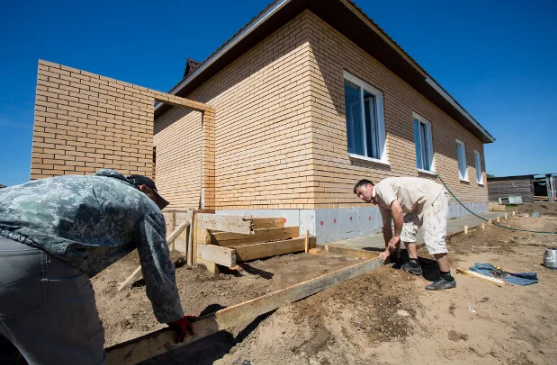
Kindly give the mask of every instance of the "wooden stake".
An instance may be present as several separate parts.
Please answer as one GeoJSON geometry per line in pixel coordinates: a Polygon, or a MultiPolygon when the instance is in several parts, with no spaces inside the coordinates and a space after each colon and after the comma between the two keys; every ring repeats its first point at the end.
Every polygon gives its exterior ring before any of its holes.
{"type": "Polygon", "coordinates": [[[500,217],[497,217],[496,219],[497,223],[500,223],[500,217]]]}
{"type": "Polygon", "coordinates": [[[513,209],[512,216],[515,216],[516,215],[516,211],[514,210],[513,209]]]}
{"type": "Polygon", "coordinates": [[[485,223],[481,223],[481,227],[484,231],[486,227],[486,224],[485,223]]]}
{"type": "Polygon", "coordinates": [[[464,226],[464,233],[467,234],[468,234],[468,226],[464,226]]]}
{"type": "Polygon", "coordinates": [[[495,278],[479,273],[469,270],[462,268],[458,268],[457,267],[456,272],[464,275],[467,276],[480,279],[490,283],[498,286],[501,287],[505,286],[505,281],[495,278]]]}
{"type": "Polygon", "coordinates": [[[194,323],[195,336],[186,336],[184,343],[175,343],[175,332],[168,327],[143,336],[106,349],[107,365],[134,365],[158,355],[163,354],[223,330],[249,322],[261,315],[273,311],[285,304],[292,303],[324,290],[337,284],[385,265],[379,260],[368,260],[324,275],[234,306],[220,310],[213,314],[202,317],[194,323]]]}
{"type": "MultiPolygon", "coordinates": [[[[142,275],[141,268],[140,264],[133,272],[124,282],[118,289],[118,291],[128,288],[135,282],[141,279],[142,275]]],[[[170,236],[167,237],[167,242],[169,245],[173,243],[178,236],[189,226],[189,222],[184,222],[177,228],[172,232],[170,236]]]]}
{"type": "Polygon", "coordinates": [[[188,211],[187,216],[187,221],[190,225],[189,226],[190,228],[189,233],[187,236],[187,241],[186,262],[189,268],[190,267],[191,267],[193,263],[193,219],[194,213],[193,209],[192,209],[188,211]]]}
{"type": "Polygon", "coordinates": [[[508,213],[505,213],[504,219],[507,220],[508,218],[508,213]]]}
{"type": "Polygon", "coordinates": [[[309,240],[309,230],[306,230],[305,239],[305,252],[308,253],[310,248],[309,245],[310,245],[309,240]]]}

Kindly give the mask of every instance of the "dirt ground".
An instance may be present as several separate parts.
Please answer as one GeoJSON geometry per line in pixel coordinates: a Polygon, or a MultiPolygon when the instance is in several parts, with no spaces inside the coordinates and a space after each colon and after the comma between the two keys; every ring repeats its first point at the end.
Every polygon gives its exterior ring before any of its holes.
{"type": "MultiPolygon", "coordinates": [[[[233,365],[298,364],[503,364],[507,365],[554,364],[557,357],[557,314],[556,297],[557,271],[549,270],[540,265],[545,247],[557,247],[557,236],[514,231],[488,226],[485,230],[475,229],[468,235],[456,235],[448,243],[452,268],[473,266],[475,262],[488,262],[512,272],[536,271],[540,283],[525,287],[509,285],[501,288],[485,282],[456,274],[457,289],[430,293],[423,288],[438,275],[437,265],[424,250],[419,250],[424,270],[424,277],[416,277],[387,266],[345,282],[296,303],[287,305],[244,326],[220,333],[145,362],[144,365],[197,364],[233,365]]],[[[177,268],[177,278],[184,307],[189,314],[200,314],[204,309],[235,304],[351,264],[355,261],[339,257],[298,254],[251,262],[244,277],[224,273],[212,278],[202,269],[190,270],[183,266],[177,268]]],[[[107,332],[107,346],[133,338],[161,327],[154,318],[142,285],[121,293],[116,292],[117,285],[137,266],[137,257],[131,256],[102,273],[92,281],[97,293],[99,311],[107,332]]],[[[557,213],[557,204],[544,203],[549,207],[540,219],[512,217],[502,223],[513,227],[534,230],[557,231],[557,214],[550,216],[551,211],[557,213]]],[[[522,209],[540,210],[536,205],[522,209]]]]}

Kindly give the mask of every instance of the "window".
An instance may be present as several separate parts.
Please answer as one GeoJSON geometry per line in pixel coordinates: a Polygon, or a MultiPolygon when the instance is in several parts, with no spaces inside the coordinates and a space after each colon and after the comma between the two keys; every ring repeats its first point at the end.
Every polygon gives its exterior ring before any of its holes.
{"type": "Polygon", "coordinates": [[[467,171],[466,161],[465,148],[465,143],[459,140],[456,140],[457,146],[457,155],[459,172],[459,176],[461,180],[466,181],[468,180],[467,171]]]}
{"type": "Polygon", "coordinates": [[[385,141],[385,137],[383,117],[383,104],[381,92],[348,73],[344,71],[344,81],[347,131],[348,152],[351,157],[362,158],[378,162],[386,163],[385,141]]]}
{"type": "Polygon", "coordinates": [[[478,151],[474,151],[475,159],[476,177],[478,185],[479,184],[483,184],[483,173],[482,169],[481,156],[479,152],[478,151]]]}
{"type": "Polygon", "coordinates": [[[413,113],[414,132],[416,151],[416,162],[418,170],[426,172],[434,172],[433,157],[432,136],[431,123],[422,117],[415,113],[413,113]]]}

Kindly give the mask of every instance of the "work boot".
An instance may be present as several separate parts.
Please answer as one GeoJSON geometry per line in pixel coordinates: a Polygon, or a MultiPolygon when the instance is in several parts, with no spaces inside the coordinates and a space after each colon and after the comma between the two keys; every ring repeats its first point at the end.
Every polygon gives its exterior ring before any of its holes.
{"type": "Polygon", "coordinates": [[[413,260],[415,261],[410,261],[406,262],[400,266],[400,269],[415,275],[420,275],[422,274],[422,270],[420,265],[417,260],[413,260]]]}
{"type": "Polygon", "coordinates": [[[450,281],[443,278],[439,278],[439,279],[429,285],[426,286],[425,289],[430,290],[442,290],[447,289],[456,288],[456,282],[454,279],[450,281]]]}

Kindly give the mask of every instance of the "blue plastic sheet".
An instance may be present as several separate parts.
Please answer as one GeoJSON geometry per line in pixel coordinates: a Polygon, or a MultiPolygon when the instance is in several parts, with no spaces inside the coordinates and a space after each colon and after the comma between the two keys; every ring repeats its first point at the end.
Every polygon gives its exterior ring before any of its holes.
{"type": "MultiPolygon", "coordinates": [[[[539,282],[536,272],[515,273],[507,272],[511,276],[503,277],[497,277],[511,284],[524,286],[537,283],[539,282]]],[[[476,263],[474,267],[470,267],[469,270],[477,272],[488,276],[495,277],[492,273],[495,269],[493,265],[489,263],[476,263]]]]}

